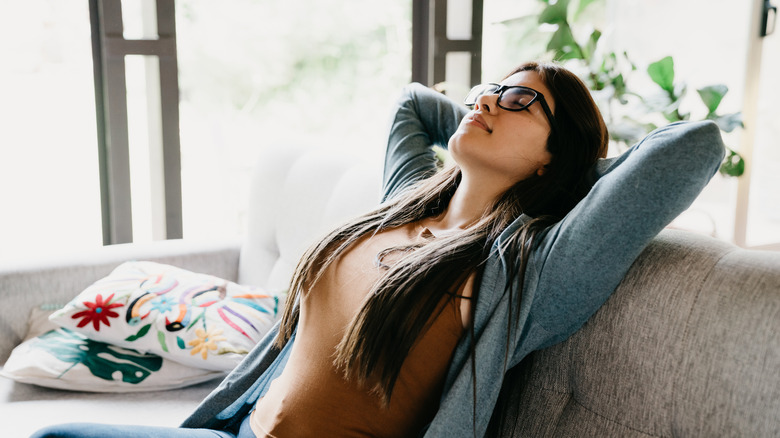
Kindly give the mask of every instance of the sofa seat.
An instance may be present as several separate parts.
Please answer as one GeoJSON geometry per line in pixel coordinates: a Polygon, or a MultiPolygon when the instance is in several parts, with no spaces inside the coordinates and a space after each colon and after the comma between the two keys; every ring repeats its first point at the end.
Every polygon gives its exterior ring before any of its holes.
{"type": "Polygon", "coordinates": [[[127,393],[94,393],[65,391],[14,382],[8,379],[0,378],[0,416],[4,425],[0,436],[11,438],[25,438],[43,426],[72,422],[88,422],[118,424],[139,424],[155,426],[176,426],[194,410],[198,403],[218,385],[219,379],[182,389],[163,391],[127,393]]]}

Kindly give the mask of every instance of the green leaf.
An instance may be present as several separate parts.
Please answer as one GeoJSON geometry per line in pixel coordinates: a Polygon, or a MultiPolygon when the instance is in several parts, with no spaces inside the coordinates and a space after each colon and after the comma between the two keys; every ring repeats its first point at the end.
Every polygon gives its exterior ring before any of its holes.
{"type": "Polygon", "coordinates": [[[574,39],[571,30],[568,26],[560,26],[558,30],[553,35],[547,47],[547,50],[555,51],[555,57],[557,60],[576,59],[583,59],[582,52],[579,46],[574,39]]]}
{"type": "Polygon", "coordinates": [[[672,94],[674,100],[679,100],[686,96],[687,92],[687,84],[684,82],[680,82],[674,86],[674,90],[672,94]]]}
{"type": "Polygon", "coordinates": [[[87,339],[83,336],[65,329],[61,328],[39,336],[33,346],[44,350],[61,360],[75,365],[82,364],[87,367],[94,376],[109,381],[114,381],[115,373],[120,372],[123,382],[134,384],[140,383],[153,372],[158,371],[162,366],[163,362],[161,357],[150,354],[144,354],[128,349],[121,349],[112,345],[87,339]]]}
{"type": "Polygon", "coordinates": [[[598,42],[602,35],[600,31],[596,29],[591,34],[589,38],[587,43],[583,49],[584,57],[589,58],[593,55],[596,49],[598,42]]]}
{"type": "Polygon", "coordinates": [[[669,105],[664,108],[662,112],[663,116],[670,122],[675,122],[680,121],[687,120],[689,114],[680,114],[679,109],[681,102],[679,99],[676,99],[671,101],[669,105]]]}
{"type": "Polygon", "coordinates": [[[613,78],[612,78],[611,82],[615,90],[617,96],[622,96],[626,91],[626,87],[625,80],[622,74],[619,74],[613,78]]]}
{"type": "Polygon", "coordinates": [[[719,170],[722,175],[736,177],[740,176],[744,173],[745,167],[745,162],[743,158],[736,152],[732,150],[727,148],[729,152],[723,163],[721,165],[719,170]]]}
{"type": "Polygon", "coordinates": [[[676,109],[672,111],[662,113],[666,120],[672,123],[684,120],[684,119],[679,113],[676,109]]]}
{"type": "Polygon", "coordinates": [[[137,332],[137,334],[129,336],[130,337],[125,338],[125,341],[130,342],[132,342],[146,335],[150,329],[152,324],[148,324],[144,326],[137,332]]]}
{"type": "Polygon", "coordinates": [[[649,75],[653,81],[670,94],[674,94],[674,64],[672,56],[669,56],[649,65],[647,70],[649,75]]]}
{"type": "Polygon", "coordinates": [[[183,350],[186,350],[186,346],[185,342],[181,337],[177,336],[176,338],[177,344],[178,347],[183,350]]]}
{"type": "Polygon", "coordinates": [[[566,23],[567,19],[567,11],[569,0],[558,0],[555,4],[549,5],[541,12],[538,19],[539,23],[558,24],[566,23]]]}
{"type": "Polygon", "coordinates": [[[707,119],[712,120],[717,124],[719,128],[725,132],[731,132],[738,127],[744,127],[741,111],[740,112],[722,115],[711,114],[707,116],[707,119]]]}
{"type": "Polygon", "coordinates": [[[620,119],[613,122],[609,128],[610,138],[626,145],[630,145],[635,143],[645,136],[656,127],[654,126],[648,126],[637,121],[626,117],[620,119]]]}
{"type": "Polygon", "coordinates": [[[599,0],[580,0],[577,8],[574,14],[574,19],[576,20],[585,9],[591,4],[599,0]]]}
{"type": "Polygon", "coordinates": [[[728,92],[728,86],[721,84],[703,87],[697,90],[701,98],[708,110],[709,114],[714,114],[726,93],[728,92]]]}

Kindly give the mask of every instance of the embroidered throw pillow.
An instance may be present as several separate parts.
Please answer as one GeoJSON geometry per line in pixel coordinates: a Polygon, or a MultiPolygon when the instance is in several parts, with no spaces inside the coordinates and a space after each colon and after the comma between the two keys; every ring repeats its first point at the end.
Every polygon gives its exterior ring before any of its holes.
{"type": "Polygon", "coordinates": [[[109,275],[90,286],[64,307],[50,317],[51,321],[62,327],[78,332],[91,339],[144,352],[149,352],[189,366],[211,370],[224,371],[233,369],[268,331],[277,319],[280,299],[280,294],[266,292],[259,288],[243,286],[210,275],[195,273],[171,266],[152,262],[139,261],[123,263],[109,275]]]}
{"type": "Polygon", "coordinates": [[[152,354],[143,354],[136,351],[90,340],[82,335],[63,328],[58,328],[48,321],[48,315],[53,312],[34,309],[30,321],[30,328],[26,340],[12,351],[0,374],[19,382],[58,389],[93,392],[131,392],[165,390],[188,386],[223,377],[224,373],[188,367],[152,354]]]}

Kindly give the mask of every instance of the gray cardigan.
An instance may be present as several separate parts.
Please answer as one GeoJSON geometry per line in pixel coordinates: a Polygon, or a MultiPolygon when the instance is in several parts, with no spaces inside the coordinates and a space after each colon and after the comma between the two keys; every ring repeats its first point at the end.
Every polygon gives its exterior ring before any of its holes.
{"type": "MultiPolygon", "coordinates": [[[[594,184],[589,194],[564,219],[545,230],[527,265],[519,315],[511,309],[505,292],[506,278],[506,266],[517,261],[504,259],[499,245],[529,218],[522,216],[506,229],[496,242],[480,283],[474,310],[475,361],[473,365],[469,336],[464,337],[457,347],[450,365],[438,412],[423,434],[427,437],[476,436],[484,435],[507,370],[533,351],[550,346],[569,337],[601,306],[615,289],[634,260],[654,236],[692,203],[717,170],[724,153],[719,128],[711,122],[673,124],[655,131],[620,157],[600,161],[593,169],[594,184]],[[507,358],[507,321],[508,317],[519,318],[509,340],[510,350],[507,358]],[[476,385],[472,378],[472,365],[476,372],[476,385]]],[[[384,197],[390,197],[408,185],[435,172],[434,145],[444,147],[466,112],[465,108],[419,84],[407,86],[397,106],[389,134],[384,173],[384,197]]],[[[271,346],[277,331],[275,327],[184,423],[181,427],[235,430],[285,366],[294,338],[280,351],[271,346]]]]}

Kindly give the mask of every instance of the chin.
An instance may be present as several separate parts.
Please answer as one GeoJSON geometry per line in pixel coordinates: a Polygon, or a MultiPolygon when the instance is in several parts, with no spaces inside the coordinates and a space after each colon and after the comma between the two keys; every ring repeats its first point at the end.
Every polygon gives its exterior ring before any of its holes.
{"type": "Polygon", "coordinates": [[[480,147],[478,141],[467,133],[458,129],[454,135],[450,137],[447,148],[454,159],[468,155],[470,151],[480,147]]]}

